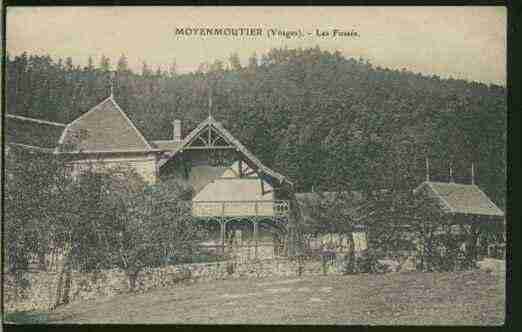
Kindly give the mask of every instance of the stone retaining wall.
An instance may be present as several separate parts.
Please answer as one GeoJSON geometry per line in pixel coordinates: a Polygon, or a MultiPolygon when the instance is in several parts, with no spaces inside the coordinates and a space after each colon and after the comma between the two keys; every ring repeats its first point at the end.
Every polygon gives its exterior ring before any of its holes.
{"type": "Polygon", "coordinates": [[[59,277],[59,273],[53,272],[47,272],[25,271],[17,275],[9,274],[4,274],[4,284],[3,293],[4,307],[5,311],[50,310],[51,299],[55,298],[59,277]]]}
{"type": "MultiPolygon", "coordinates": [[[[129,279],[123,271],[116,269],[90,273],[72,272],[68,273],[25,271],[18,276],[18,283],[15,275],[5,274],[4,295],[4,303],[6,311],[52,310],[56,305],[84,300],[107,297],[130,292],[129,279]]],[[[321,262],[317,261],[298,262],[297,260],[281,259],[253,260],[248,262],[228,261],[205,263],[173,265],[163,267],[146,269],[140,272],[137,277],[134,292],[142,292],[152,289],[164,287],[172,287],[181,282],[190,282],[240,278],[261,278],[275,276],[300,276],[340,273],[337,268],[331,264],[324,270],[321,262]]]]}

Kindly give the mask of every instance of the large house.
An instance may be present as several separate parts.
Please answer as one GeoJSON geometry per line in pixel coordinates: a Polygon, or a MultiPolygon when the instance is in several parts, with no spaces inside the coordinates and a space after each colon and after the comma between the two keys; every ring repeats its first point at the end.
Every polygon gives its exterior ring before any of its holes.
{"type": "Polygon", "coordinates": [[[165,179],[174,177],[189,184],[193,190],[193,196],[191,202],[193,216],[199,219],[219,221],[221,227],[221,236],[224,243],[227,222],[236,221],[252,223],[256,235],[258,224],[269,225],[285,230],[288,223],[289,207],[292,194],[292,182],[281,174],[267,167],[226,129],[210,115],[186,136],[182,136],[182,121],[174,120],[171,140],[148,141],[120,107],[112,95],[68,124],[62,124],[14,115],[6,115],[7,145],[53,154],[57,156],[67,156],[69,170],[73,176],[82,172],[82,168],[89,167],[101,171],[106,168],[121,167],[134,170],[138,174],[149,184],[154,184],[165,179]]]}

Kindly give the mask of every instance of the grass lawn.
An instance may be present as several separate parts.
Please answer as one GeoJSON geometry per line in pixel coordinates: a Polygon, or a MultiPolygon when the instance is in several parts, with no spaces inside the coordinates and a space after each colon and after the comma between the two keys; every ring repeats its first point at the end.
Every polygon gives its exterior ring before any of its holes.
{"type": "Polygon", "coordinates": [[[306,324],[421,325],[425,324],[448,325],[498,325],[504,322],[505,286],[504,275],[477,270],[466,272],[432,273],[394,273],[379,275],[368,275],[334,276],[276,279],[227,280],[198,283],[156,290],[141,294],[126,294],[106,299],[76,303],[59,308],[49,315],[49,323],[135,323],[242,324],[306,324]]]}
{"type": "Polygon", "coordinates": [[[44,312],[30,311],[20,311],[16,312],[12,312],[4,314],[4,321],[8,323],[25,324],[37,324],[46,323],[48,318],[48,313],[44,312]]]}

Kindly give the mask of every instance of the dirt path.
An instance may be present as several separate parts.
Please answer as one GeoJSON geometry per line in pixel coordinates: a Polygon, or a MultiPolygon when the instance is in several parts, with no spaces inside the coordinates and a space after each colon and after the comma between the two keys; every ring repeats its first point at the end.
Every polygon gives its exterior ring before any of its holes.
{"type": "Polygon", "coordinates": [[[109,299],[72,304],[58,309],[50,316],[50,323],[121,323],[258,324],[376,324],[380,325],[399,324],[432,324],[443,325],[450,324],[481,325],[502,324],[504,317],[504,276],[476,271],[456,273],[409,273],[378,275],[358,275],[354,276],[278,279],[229,280],[182,285],[174,288],[160,289],[145,293],[120,295],[109,299]]]}

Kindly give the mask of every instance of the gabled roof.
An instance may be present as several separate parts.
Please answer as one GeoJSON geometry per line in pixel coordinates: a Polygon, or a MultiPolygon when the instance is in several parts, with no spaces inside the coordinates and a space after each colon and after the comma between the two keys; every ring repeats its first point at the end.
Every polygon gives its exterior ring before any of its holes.
{"type": "Polygon", "coordinates": [[[140,132],[121,109],[114,99],[112,95],[67,125],[59,142],[61,146],[57,147],[57,152],[130,152],[143,152],[152,151],[153,149],[140,132]]]}
{"type": "Polygon", "coordinates": [[[429,195],[438,199],[446,212],[451,213],[473,215],[493,216],[504,217],[504,212],[497,207],[479,187],[475,185],[437,182],[429,181],[425,181],[414,190],[414,195],[426,190],[429,195]]]}
{"type": "Polygon", "coordinates": [[[254,155],[225,128],[210,115],[207,119],[202,122],[184,138],[182,142],[174,149],[165,154],[165,159],[160,160],[159,165],[160,167],[180,151],[181,151],[191,143],[202,131],[210,126],[223,136],[223,137],[228,143],[232,145],[239,151],[258,168],[258,172],[269,176],[282,182],[284,181],[292,185],[291,181],[280,173],[274,171],[262,164],[260,160],[254,155]]]}
{"type": "Polygon", "coordinates": [[[54,149],[58,144],[59,139],[66,126],[65,124],[42,120],[35,119],[11,114],[6,114],[4,126],[6,137],[6,144],[19,146],[25,148],[46,152],[53,152],[54,149]]]}

